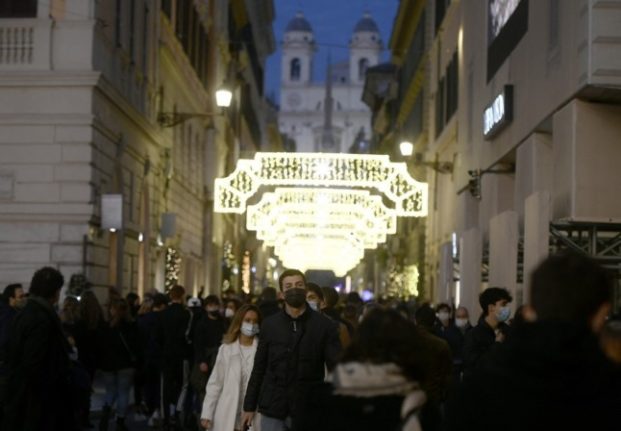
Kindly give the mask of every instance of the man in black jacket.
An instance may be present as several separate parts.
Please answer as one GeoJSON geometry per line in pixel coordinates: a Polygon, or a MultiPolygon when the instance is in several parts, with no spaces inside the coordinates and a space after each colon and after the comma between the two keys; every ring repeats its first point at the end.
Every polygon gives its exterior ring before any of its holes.
{"type": "Polygon", "coordinates": [[[465,337],[463,352],[464,368],[464,375],[471,373],[481,359],[488,354],[494,345],[504,341],[508,327],[505,322],[509,319],[511,312],[508,304],[512,301],[512,297],[506,289],[498,287],[489,287],[479,295],[479,302],[483,312],[478,323],[465,337]]]}
{"type": "Polygon", "coordinates": [[[334,365],[341,348],[335,323],[321,314],[312,310],[306,303],[306,281],[303,273],[297,270],[286,270],[280,276],[279,285],[285,301],[285,310],[271,316],[263,322],[259,344],[255,357],[254,366],[244,401],[243,424],[250,425],[257,407],[262,416],[261,427],[262,431],[283,431],[287,429],[294,431],[301,431],[307,429],[302,419],[309,415],[307,394],[314,386],[323,383],[326,365],[330,370],[334,365]]]}
{"type": "Polygon", "coordinates": [[[184,361],[188,361],[190,354],[190,348],[191,312],[184,306],[185,290],[181,285],[175,285],[169,292],[171,303],[165,310],[161,312],[159,344],[162,352],[162,371],[163,385],[162,398],[164,422],[165,428],[170,429],[172,425],[170,418],[171,408],[175,409],[175,426],[179,426],[178,414],[176,408],[184,383],[184,361]]]}
{"type": "Polygon", "coordinates": [[[62,329],[60,320],[54,309],[54,305],[58,302],[61,288],[64,283],[63,275],[52,267],[45,267],[35,272],[29,290],[30,296],[23,310],[15,317],[8,338],[6,363],[8,379],[4,393],[8,395],[4,410],[4,417],[0,429],[5,430],[38,431],[77,430],[77,422],[72,412],[72,397],[71,372],[69,356],[70,347],[62,329]]]}

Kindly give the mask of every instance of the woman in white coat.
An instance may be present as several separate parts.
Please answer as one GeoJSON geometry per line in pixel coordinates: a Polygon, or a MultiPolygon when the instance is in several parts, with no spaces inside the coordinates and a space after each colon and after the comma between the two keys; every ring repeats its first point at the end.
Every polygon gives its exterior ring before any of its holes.
{"type": "Polygon", "coordinates": [[[206,387],[206,393],[203,404],[201,416],[201,426],[212,431],[242,431],[241,422],[241,415],[246,389],[252,370],[258,341],[255,337],[258,333],[261,319],[259,309],[253,305],[244,305],[236,313],[227,332],[224,337],[213,370],[206,387]]]}

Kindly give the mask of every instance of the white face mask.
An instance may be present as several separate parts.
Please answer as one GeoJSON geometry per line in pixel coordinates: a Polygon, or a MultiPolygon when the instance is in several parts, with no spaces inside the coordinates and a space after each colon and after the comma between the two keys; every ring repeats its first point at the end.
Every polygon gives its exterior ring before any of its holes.
{"type": "Polygon", "coordinates": [[[319,307],[317,301],[307,301],[307,302],[311,308],[315,311],[317,311],[319,307]]]}
{"type": "Polygon", "coordinates": [[[259,326],[258,324],[254,324],[247,322],[243,322],[241,328],[241,333],[246,336],[251,337],[252,337],[259,333],[259,326]]]}
{"type": "Polygon", "coordinates": [[[226,308],[225,313],[225,317],[230,318],[231,318],[235,315],[235,311],[234,310],[230,308],[226,308]]]}
{"type": "Polygon", "coordinates": [[[438,319],[443,322],[448,322],[450,317],[450,315],[449,313],[445,311],[442,311],[437,314],[438,319]]]}
{"type": "Polygon", "coordinates": [[[455,324],[458,328],[462,328],[466,327],[469,322],[467,318],[456,318],[455,320],[455,324]]]}

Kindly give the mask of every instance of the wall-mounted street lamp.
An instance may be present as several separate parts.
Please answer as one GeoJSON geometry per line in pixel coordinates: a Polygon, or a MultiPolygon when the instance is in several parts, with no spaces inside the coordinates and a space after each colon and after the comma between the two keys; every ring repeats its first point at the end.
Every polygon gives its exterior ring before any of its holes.
{"type": "MultiPolygon", "coordinates": [[[[173,127],[186,121],[193,118],[209,118],[223,115],[223,113],[191,113],[169,112],[163,112],[163,87],[160,87],[159,104],[160,108],[157,117],[157,121],[160,126],[164,128],[173,127]]],[[[219,108],[227,108],[231,105],[233,94],[228,85],[224,84],[215,92],[216,103],[219,108]]]]}
{"type": "Polygon", "coordinates": [[[480,169],[468,170],[468,174],[470,177],[468,184],[456,192],[459,196],[463,191],[468,190],[471,195],[476,199],[481,199],[481,180],[483,175],[488,174],[515,174],[515,165],[510,163],[509,163],[496,169],[488,169],[482,170],[480,169]]]}
{"type": "Polygon", "coordinates": [[[402,141],[399,145],[400,151],[402,156],[407,157],[411,156],[413,153],[414,148],[414,144],[412,142],[406,141],[402,141]]]}
{"type": "Polygon", "coordinates": [[[224,84],[220,87],[219,87],[215,94],[217,106],[221,108],[226,108],[230,107],[232,100],[233,95],[230,87],[224,84]]]}
{"type": "Polygon", "coordinates": [[[414,144],[408,141],[402,141],[399,145],[400,151],[402,156],[408,159],[406,159],[410,164],[417,166],[425,166],[430,168],[437,172],[442,174],[453,173],[453,162],[440,161],[436,159],[435,161],[424,161],[422,153],[414,153],[414,144]],[[413,161],[409,159],[413,154],[414,156],[413,161]]]}

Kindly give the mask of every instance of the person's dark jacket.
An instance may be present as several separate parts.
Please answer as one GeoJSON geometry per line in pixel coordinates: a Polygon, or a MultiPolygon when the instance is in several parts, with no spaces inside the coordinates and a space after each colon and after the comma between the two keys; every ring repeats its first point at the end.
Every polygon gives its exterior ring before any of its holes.
{"type": "Polygon", "coordinates": [[[281,308],[277,300],[261,300],[258,305],[261,315],[264,319],[281,311],[281,308]]]}
{"type": "Polygon", "coordinates": [[[113,327],[106,325],[101,334],[101,359],[98,367],[104,371],[118,371],[123,369],[136,368],[139,364],[141,359],[140,338],[138,328],[135,322],[124,321],[113,327]]]}
{"type": "Polygon", "coordinates": [[[3,396],[6,400],[1,430],[39,431],[76,430],[76,423],[72,408],[72,399],[74,395],[71,380],[71,366],[69,356],[70,347],[63,333],[61,323],[51,304],[40,297],[30,297],[23,310],[15,316],[8,339],[6,363],[8,378],[3,396]]]}
{"type": "Polygon", "coordinates": [[[137,324],[140,336],[142,354],[144,359],[144,365],[148,368],[159,368],[161,361],[161,349],[157,338],[160,331],[160,322],[161,312],[155,311],[151,311],[137,317],[137,324]]]}
{"type": "Polygon", "coordinates": [[[76,347],[78,351],[78,360],[87,371],[92,378],[100,360],[101,347],[100,338],[106,324],[102,318],[95,327],[89,328],[86,322],[82,320],[78,320],[75,325],[75,336],[76,347]]]}
{"type": "Polygon", "coordinates": [[[219,316],[213,319],[206,314],[200,318],[195,328],[193,341],[194,353],[194,363],[205,363],[213,365],[219,347],[222,342],[223,337],[227,327],[225,319],[219,316]]]}
{"type": "MultiPolygon", "coordinates": [[[[466,374],[470,373],[480,360],[483,357],[488,354],[496,343],[496,334],[493,328],[485,321],[484,317],[481,317],[477,325],[470,330],[465,336],[463,353],[464,365],[464,373],[466,374]]],[[[503,330],[507,325],[501,323],[498,329],[503,330]]]]}
{"type": "Polygon", "coordinates": [[[463,362],[464,335],[453,323],[449,323],[448,327],[441,324],[434,327],[434,334],[447,342],[450,348],[454,365],[461,365],[463,362]]]}
{"type": "MultiPolygon", "coordinates": [[[[0,364],[2,363],[5,353],[5,351],[9,336],[9,329],[13,320],[17,313],[17,310],[12,307],[7,303],[1,300],[0,305],[0,364]]],[[[1,370],[1,364],[0,367],[1,370]]]]}
{"type": "Polygon", "coordinates": [[[354,327],[349,321],[345,320],[335,308],[327,307],[321,310],[323,313],[335,321],[337,321],[345,325],[346,328],[350,337],[353,337],[354,333],[354,327]]]}
{"type": "Polygon", "coordinates": [[[516,329],[505,342],[496,346],[464,380],[463,385],[447,408],[448,430],[459,430],[496,431],[500,428],[508,431],[527,430],[531,431],[548,430],[618,430],[621,423],[621,390],[619,379],[620,370],[609,363],[599,348],[597,339],[586,326],[556,322],[539,322],[526,324],[516,329]]]}
{"type": "Polygon", "coordinates": [[[452,372],[452,358],[450,348],[447,342],[441,338],[433,334],[431,330],[420,326],[417,329],[417,335],[421,348],[417,359],[421,372],[420,384],[426,393],[430,403],[441,403],[446,397],[451,382],[452,372]]]}
{"type": "Polygon", "coordinates": [[[244,403],[244,411],[258,411],[267,416],[280,419],[291,416],[293,420],[293,431],[303,429],[303,425],[299,423],[299,418],[303,418],[308,412],[304,410],[307,405],[307,395],[314,385],[321,384],[324,379],[326,366],[330,369],[334,366],[341,348],[336,325],[333,321],[319,313],[312,311],[308,305],[303,314],[295,319],[284,311],[278,313],[264,320],[261,328],[260,339],[255,358],[254,366],[248,386],[244,403]]]}
{"type": "Polygon", "coordinates": [[[158,340],[162,353],[162,364],[165,366],[176,366],[184,360],[190,358],[190,350],[191,346],[189,337],[190,337],[192,313],[180,303],[171,303],[166,309],[161,312],[161,322],[158,340]]]}

